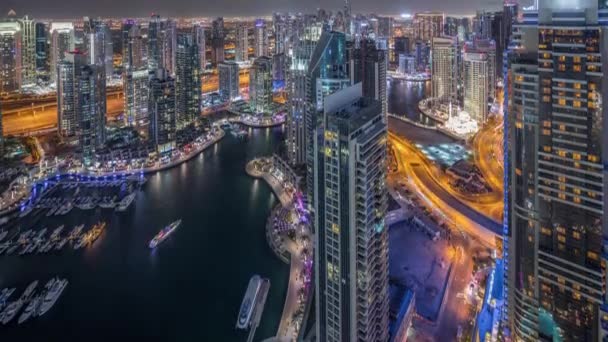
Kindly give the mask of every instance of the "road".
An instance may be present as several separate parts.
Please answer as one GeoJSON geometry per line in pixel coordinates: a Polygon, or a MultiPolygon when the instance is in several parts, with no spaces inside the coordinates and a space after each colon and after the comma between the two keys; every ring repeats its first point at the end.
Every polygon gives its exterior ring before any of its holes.
{"type": "MultiPolygon", "coordinates": [[[[21,107],[16,107],[5,113],[3,108],[2,116],[3,130],[4,135],[15,135],[32,133],[38,131],[52,129],[57,126],[57,115],[56,100],[50,101],[46,99],[34,104],[34,108],[40,108],[40,110],[32,110],[32,104],[29,102],[21,107]]],[[[124,109],[124,103],[120,91],[114,91],[108,94],[107,103],[107,115],[109,119],[113,119],[118,115],[122,113],[124,109]]],[[[219,85],[218,75],[211,75],[204,80],[202,90],[205,93],[216,91],[219,85]]],[[[247,72],[240,75],[240,81],[241,87],[247,87],[249,82],[249,76],[247,72]]]]}
{"type": "Polygon", "coordinates": [[[491,247],[495,246],[495,239],[502,230],[500,224],[482,215],[464,204],[445,190],[444,185],[437,183],[430,173],[428,169],[422,166],[428,162],[421,157],[412,146],[402,139],[392,133],[389,133],[389,140],[394,146],[399,171],[404,173],[411,185],[417,190],[416,192],[428,206],[438,211],[441,215],[444,218],[454,226],[472,236],[479,238],[486,245],[491,247]]]}
{"type": "Polygon", "coordinates": [[[480,130],[473,141],[473,148],[476,166],[478,166],[484,177],[492,188],[494,192],[503,193],[504,188],[503,183],[503,158],[502,143],[503,135],[502,122],[499,118],[494,118],[480,130]]]}

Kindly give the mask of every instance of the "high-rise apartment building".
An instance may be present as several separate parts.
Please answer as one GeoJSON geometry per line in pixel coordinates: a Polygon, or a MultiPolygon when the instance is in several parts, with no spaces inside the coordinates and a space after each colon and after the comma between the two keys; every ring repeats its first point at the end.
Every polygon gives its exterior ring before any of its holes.
{"type": "Polygon", "coordinates": [[[344,33],[332,31],[324,31],[320,37],[311,56],[308,66],[307,85],[307,101],[309,105],[305,118],[307,146],[307,154],[306,158],[307,172],[307,187],[308,203],[313,203],[314,195],[314,169],[313,171],[315,157],[313,148],[317,133],[317,129],[321,123],[325,97],[351,85],[348,71],[348,67],[346,37],[344,33]]]}
{"type": "Polygon", "coordinates": [[[351,84],[362,83],[363,92],[363,96],[371,98],[380,102],[382,106],[382,112],[385,117],[388,110],[387,87],[387,51],[378,47],[376,43],[373,39],[363,38],[351,49],[349,58],[350,68],[349,68],[351,84]]]}
{"type": "Polygon", "coordinates": [[[75,49],[74,25],[70,22],[52,22],[50,27],[51,43],[50,51],[51,53],[51,62],[50,66],[51,76],[51,81],[55,81],[58,64],[65,59],[67,54],[75,49]]]}
{"type": "Polygon", "coordinates": [[[175,82],[167,73],[164,69],[159,69],[150,77],[149,94],[149,106],[148,110],[149,118],[149,139],[153,144],[156,150],[160,154],[169,153],[175,149],[176,145],[176,132],[177,128],[176,119],[176,103],[175,82]]]}
{"type": "Polygon", "coordinates": [[[36,22],[35,26],[36,42],[35,52],[36,54],[36,67],[37,75],[44,76],[48,76],[49,70],[49,51],[48,36],[47,25],[42,22],[36,22]]]}
{"type": "Polygon", "coordinates": [[[269,51],[268,32],[265,21],[263,19],[259,19],[255,21],[254,32],[254,54],[256,58],[264,56],[269,56],[269,51]]]}
{"type": "Polygon", "coordinates": [[[287,48],[288,41],[286,19],[285,15],[278,13],[273,13],[274,38],[274,55],[281,54],[285,54],[287,51],[286,46],[287,48]]]}
{"type": "Polygon", "coordinates": [[[176,63],[175,81],[176,101],[176,117],[178,130],[194,123],[196,118],[200,115],[201,94],[200,59],[196,35],[196,28],[188,28],[178,29],[177,36],[176,63]]]}
{"type": "Polygon", "coordinates": [[[224,27],[224,21],[222,17],[219,17],[213,21],[212,26],[211,36],[212,62],[216,64],[224,61],[225,58],[224,49],[225,34],[224,27]]]}
{"type": "Polygon", "coordinates": [[[148,121],[148,95],[149,71],[143,68],[139,70],[126,70],[123,74],[124,106],[125,113],[124,118],[126,125],[138,127],[145,125],[148,121]]]}
{"type": "Polygon", "coordinates": [[[604,219],[606,198],[606,127],[606,79],[604,73],[608,19],[608,8],[603,2],[539,0],[537,9],[524,11],[522,21],[513,25],[513,40],[506,59],[505,115],[508,150],[505,154],[506,187],[504,246],[506,286],[504,315],[511,341],[604,341],[608,339],[607,274],[608,226],[604,219]]]}
{"type": "Polygon", "coordinates": [[[272,59],[265,56],[263,56],[255,59],[250,70],[249,99],[250,108],[252,112],[257,113],[267,112],[269,111],[273,101],[272,86],[272,59]]]}
{"type": "Polygon", "coordinates": [[[230,101],[234,100],[239,97],[239,67],[237,63],[229,61],[226,61],[219,64],[218,63],[219,82],[219,93],[222,101],[230,101]]]}
{"type": "Polygon", "coordinates": [[[18,21],[21,29],[20,36],[21,34],[21,86],[36,85],[36,42],[35,21],[26,16],[18,21]]]}
{"type": "Polygon", "coordinates": [[[20,89],[22,82],[22,60],[21,56],[22,50],[21,28],[18,22],[11,20],[6,21],[0,21],[0,93],[6,93],[15,92],[20,89]]]}
{"type": "Polygon", "coordinates": [[[423,13],[416,13],[414,16],[413,23],[415,39],[422,40],[426,42],[430,42],[433,38],[442,36],[444,29],[444,14],[435,12],[425,12],[423,13]]]}
{"type": "Polygon", "coordinates": [[[432,39],[431,56],[432,96],[443,101],[457,103],[458,94],[459,64],[458,66],[459,56],[458,40],[454,37],[436,37],[432,39]]]}
{"type": "Polygon", "coordinates": [[[307,101],[308,86],[310,85],[308,74],[308,67],[310,59],[321,34],[321,28],[313,25],[305,30],[294,45],[293,54],[287,76],[286,88],[289,95],[289,109],[290,111],[287,122],[287,153],[289,161],[293,165],[302,165],[306,163],[307,148],[313,148],[307,144],[305,120],[307,111],[311,110],[312,104],[307,101]]]}
{"type": "Polygon", "coordinates": [[[464,105],[464,110],[470,114],[471,118],[481,124],[485,122],[488,116],[490,107],[495,97],[496,79],[496,50],[495,41],[486,39],[482,40],[475,40],[464,44],[463,55],[464,105]]]}
{"type": "Polygon", "coordinates": [[[86,64],[86,57],[84,53],[80,51],[67,52],[57,66],[56,77],[58,125],[58,134],[65,138],[74,137],[78,134],[79,124],[79,118],[78,105],[79,97],[80,75],[82,69],[86,64]]]}
{"type": "Polygon", "coordinates": [[[238,62],[243,62],[248,61],[249,57],[248,48],[249,50],[249,33],[248,35],[249,28],[244,24],[239,24],[236,28],[236,39],[235,46],[236,44],[235,55],[235,60],[238,62]]]}
{"type": "Polygon", "coordinates": [[[105,65],[88,64],[82,66],[77,80],[78,84],[76,91],[76,115],[78,123],[78,129],[77,133],[79,140],[79,147],[82,151],[82,156],[81,160],[84,166],[91,166],[95,160],[96,152],[105,145],[106,106],[105,108],[106,93],[105,65]]]}
{"type": "Polygon", "coordinates": [[[388,341],[389,314],[388,279],[388,230],[384,221],[387,209],[387,196],[386,181],[387,129],[380,102],[362,96],[362,87],[358,84],[329,95],[324,102],[322,125],[315,140],[314,186],[315,190],[314,198],[316,235],[315,244],[315,285],[317,341],[331,342],[348,341],[388,341]]]}
{"type": "Polygon", "coordinates": [[[165,22],[161,19],[159,15],[153,15],[150,20],[148,26],[147,43],[148,41],[148,69],[150,72],[154,72],[160,68],[164,68],[164,46],[163,41],[164,36],[165,22]]]}

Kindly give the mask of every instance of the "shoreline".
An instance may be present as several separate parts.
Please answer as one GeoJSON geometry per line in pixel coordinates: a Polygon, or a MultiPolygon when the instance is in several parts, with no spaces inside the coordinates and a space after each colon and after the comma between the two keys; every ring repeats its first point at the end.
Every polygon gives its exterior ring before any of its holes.
{"type": "MultiPolygon", "coordinates": [[[[284,248],[276,245],[272,236],[272,224],[276,213],[281,209],[289,208],[292,204],[294,200],[289,199],[274,177],[266,172],[257,171],[253,169],[253,163],[258,159],[254,159],[246,164],[246,173],[252,177],[258,179],[263,179],[271,188],[273,192],[279,199],[281,203],[276,205],[272,210],[267,220],[265,235],[270,248],[279,259],[290,266],[288,287],[286,292],[282,314],[277,331],[276,338],[285,338],[293,340],[288,334],[291,330],[289,326],[290,318],[293,317],[297,307],[293,307],[293,302],[297,302],[299,289],[295,287],[297,277],[302,269],[298,263],[303,263],[298,256],[301,251],[297,243],[287,240],[283,242],[290,247],[284,248]]],[[[307,297],[304,311],[308,310],[308,304],[310,304],[310,296],[307,297]]]]}
{"type": "MultiPolygon", "coordinates": [[[[165,165],[157,166],[149,168],[144,168],[136,170],[103,173],[99,174],[85,174],[69,172],[59,173],[39,179],[38,179],[30,184],[33,186],[53,178],[65,176],[79,176],[88,177],[96,179],[110,177],[129,177],[135,175],[149,174],[164,171],[180,165],[189,161],[224,138],[226,134],[224,130],[220,129],[218,134],[198,148],[193,150],[183,158],[171,162],[165,165]]],[[[17,202],[20,204],[5,212],[0,212],[0,217],[8,216],[12,214],[21,207],[30,195],[32,191],[29,191],[17,202]]]]}

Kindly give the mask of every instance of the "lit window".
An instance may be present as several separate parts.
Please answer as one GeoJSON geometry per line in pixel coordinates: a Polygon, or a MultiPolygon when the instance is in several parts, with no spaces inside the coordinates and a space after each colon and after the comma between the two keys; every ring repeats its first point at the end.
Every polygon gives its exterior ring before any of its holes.
{"type": "Polygon", "coordinates": [[[564,99],[558,99],[558,104],[563,106],[566,105],[566,100],[564,99]]]}
{"type": "Polygon", "coordinates": [[[597,253],[590,251],[588,251],[587,254],[587,258],[593,260],[597,261],[599,258],[597,253]]]}
{"type": "Polygon", "coordinates": [[[579,83],[574,83],[574,89],[581,89],[581,84],[579,83]]]}
{"type": "Polygon", "coordinates": [[[581,160],[581,155],[578,153],[573,153],[573,159],[577,160],[581,160]]]}
{"type": "Polygon", "coordinates": [[[579,240],[581,239],[581,235],[580,232],[576,231],[573,231],[572,235],[574,239],[579,240]]]}
{"type": "Polygon", "coordinates": [[[576,100],[574,101],[573,102],[573,107],[578,108],[582,107],[581,106],[581,101],[576,100]]]}
{"type": "Polygon", "coordinates": [[[576,63],[581,63],[581,58],[580,56],[576,56],[574,57],[573,58],[573,62],[576,63]]]}
{"type": "Polygon", "coordinates": [[[573,65],[573,71],[576,72],[580,72],[582,69],[581,65],[575,64],[577,65],[573,65]]]}
{"type": "Polygon", "coordinates": [[[599,157],[595,155],[588,155],[588,157],[587,157],[589,161],[593,162],[597,162],[599,161],[599,157]]]}

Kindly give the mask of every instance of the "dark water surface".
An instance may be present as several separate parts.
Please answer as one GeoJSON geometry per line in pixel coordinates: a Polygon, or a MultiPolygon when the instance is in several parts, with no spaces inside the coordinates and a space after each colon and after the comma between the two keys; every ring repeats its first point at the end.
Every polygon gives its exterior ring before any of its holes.
{"type": "Polygon", "coordinates": [[[54,275],[69,279],[69,285],[54,307],[44,316],[31,319],[22,325],[17,325],[17,316],[7,327],[0,326],[0,341],[123,341],[127,339],[153,341],[245,341],[245,335],[234,328],[239,307],[250,277],[256,273],[271,279],[271,287],[261,325],[257,330],[256,341],[276,334],[286,291],[289,267],[276,258],[266,243],[264,229],[267,216],[277,201],[267,185],[246,175],[244,168],[247,161],[257,156],[271,154],[283,140],[283,129],[254,130],[247,140],[238,140],[230,135],[192,160],[173,169],[152,175],[128,212],[116,214],[109,210],[96,209],[86,212],[75,209],[65,217],[44,218],[37,226],[53,228],[65,222],[67,230],[80,223],[92,224],[102,219],[107,220],[108,228],[91,248],[75,251],[69,248],[43,255],[17,256],[0,256],[0,287],[19,286],[12,299],[17,298],[31,280],[39,279],[43,284],[54,275]],[[179,218],[183,220],[182,226],[153,252],[147,246],[148,242],[162,227],[179,218]]]}

